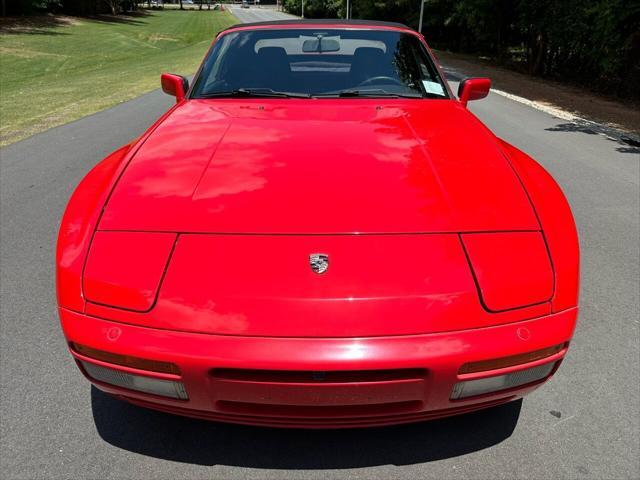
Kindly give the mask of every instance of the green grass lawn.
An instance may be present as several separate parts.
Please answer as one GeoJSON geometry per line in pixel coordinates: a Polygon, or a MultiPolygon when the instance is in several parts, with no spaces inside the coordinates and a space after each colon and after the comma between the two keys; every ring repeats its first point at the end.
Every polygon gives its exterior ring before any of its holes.
{"type": "Polygon", "coordinates": [[[38,17],[25,20],[14,19],[0,25],[0,145],[5,145],[57,125],[63,124],[129,99],[159,87],[159,74],[166,71],[188,75],[194,73],[216,33],[237,21],[230,13],[217,11],[174,11],[166,10],[142,13],[138,15],[99,19],[67,17],[38,17]]]}

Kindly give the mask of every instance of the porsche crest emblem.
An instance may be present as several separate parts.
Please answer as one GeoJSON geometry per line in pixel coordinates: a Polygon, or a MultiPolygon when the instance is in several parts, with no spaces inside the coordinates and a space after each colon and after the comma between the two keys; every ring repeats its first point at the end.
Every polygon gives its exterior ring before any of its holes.
{"type": "Polygon", "coordinates": [[[318,274],[322,274],[328,270],[329,264],[329,256],[326,254],[319,253],[309,254],[309,260],[312,271],[318,274]]]}

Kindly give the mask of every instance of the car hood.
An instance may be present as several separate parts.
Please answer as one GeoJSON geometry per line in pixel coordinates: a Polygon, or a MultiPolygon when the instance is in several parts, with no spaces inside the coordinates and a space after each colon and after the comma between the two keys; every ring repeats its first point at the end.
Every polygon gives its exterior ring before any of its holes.
{"type": "Polygon", "coordinates": [[[494,136],[469,112],[451,100],[388,100],[354,99],[328,100],[235,100],[191,100],[176,108],[153,132],[135,154],[111,194],[98,227],[103,230],[210,233],[267,234],[410,233],[456,232],[539,229],[536,215],[523,188],[494,136]]]}

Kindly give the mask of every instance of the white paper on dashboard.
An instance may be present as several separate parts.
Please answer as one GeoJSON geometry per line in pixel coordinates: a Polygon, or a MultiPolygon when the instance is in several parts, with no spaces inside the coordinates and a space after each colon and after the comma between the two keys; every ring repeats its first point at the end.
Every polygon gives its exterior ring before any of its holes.
{"type": "Polygon", "coordinates": [[[432,94],[440,95],[444,96],[445,94],[442,85],[436,82],[429,81],[423,80],[422,82],[424,87],[427,92],[427,93],[432,94]]]}

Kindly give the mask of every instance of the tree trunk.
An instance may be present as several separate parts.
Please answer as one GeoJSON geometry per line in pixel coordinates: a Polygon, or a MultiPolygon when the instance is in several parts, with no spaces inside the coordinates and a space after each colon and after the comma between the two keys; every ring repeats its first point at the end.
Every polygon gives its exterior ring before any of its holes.
{"type": "Polygon", "coordinates": [[[118,12],[117,9],[119,1],[117,0],[104,0],[104,4],[105,2],[108,6],[110,10],[112,15],[116,16],[118,12]]]}
{"type": "Polygon", "coordinates": [[[184,10],[182,0],[179,0],[180,6],[179,8],[180,10],[184,10]]]}
{"type": "Polygon", "coordinates": [[[530,74],[535,75],[539,73],[544,62],[545,53],[547,48],[545,36],[541,33],[537,35],[532,51],[534,58],[532,63],[529,69],[530,74]]]}

